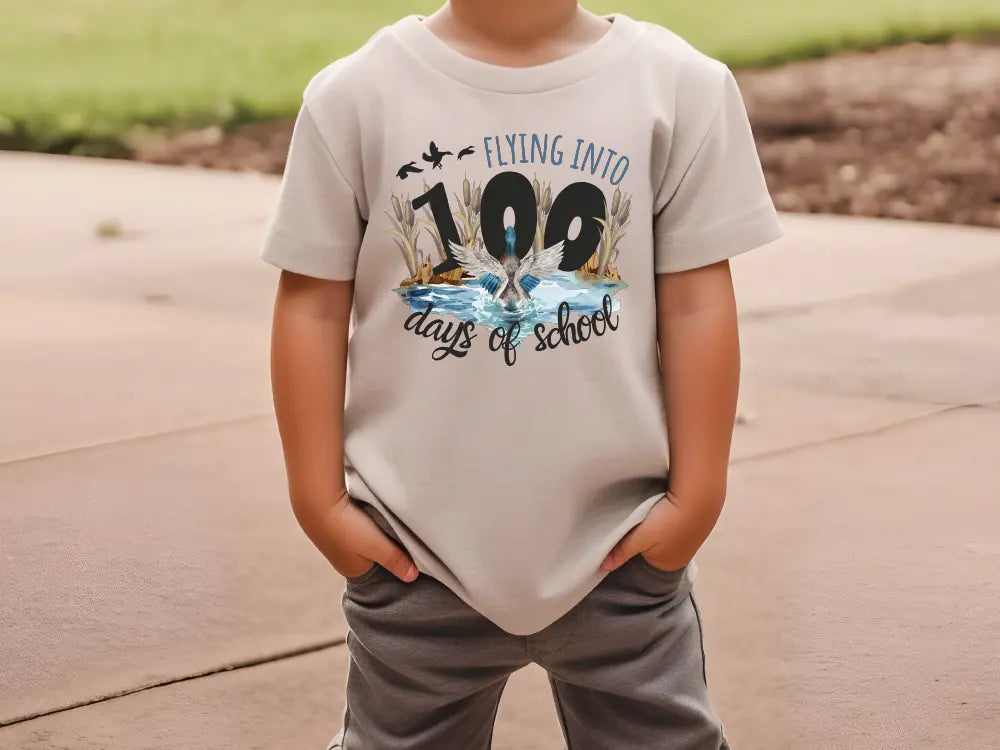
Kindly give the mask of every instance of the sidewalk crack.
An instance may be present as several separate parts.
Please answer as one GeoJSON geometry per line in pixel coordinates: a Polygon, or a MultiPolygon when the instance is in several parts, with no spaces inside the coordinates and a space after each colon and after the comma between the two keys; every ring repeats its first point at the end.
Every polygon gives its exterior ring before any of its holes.
{"type": "Polygon", "coordinates": [[[0,469],[6,466],[51,458],[63,455],[151,440],[177,435],[188,434],[220,427],[226,427],[267,418],[274,419],[274,411],[268,411],[180,427],[151,433],[141,434],[94,443],[66,448],[39,454],[17,457],[6,460],[0,460],[0,469]]]}
{"type": "Polygon", "coordinates": [[[340,637],[273,653],[269,655],[242,660],[171,678],[156,682],[124,689],[48,709],[44,709],[8,719],[0,719],[0,728],[14,725],[80,708],[103,703],[130,695],[172,685],[228,672],[277,662],[334,648],[345,644],[346,638],[340,637]]]}
{"type": "Polygon", "coordinates": [[[862,431],[848,433],[798,444],[738,457],[730,461],[730,466],[789,454],[799,451],[889,432],[897,428],[913,424],[949,413],[962,410],[979,409],[993,409],[1000,406],[1000,402],[987,402],[952,405],[933,411],[917,415],[862,431]]]}

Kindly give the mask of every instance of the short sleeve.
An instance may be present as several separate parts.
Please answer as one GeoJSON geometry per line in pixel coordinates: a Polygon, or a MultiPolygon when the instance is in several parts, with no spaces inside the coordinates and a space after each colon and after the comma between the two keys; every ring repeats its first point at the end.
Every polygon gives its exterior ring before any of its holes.
{"type": "Polygon", "coordinates": [[[682,271],[711,264],[745,252],[779,238],[783,233],[765,182],[745,107],[735,77],[726,68],[722,97],[707,129],[701,137],[674,139],[679,141],[677,148],[672,148],[667,160],[667,168],[654,205],[655,272],[661,273],[682,271]]]}
{"type": "Polygon", "coordinates": [[[304,104],[296,120],[276,207],[269,223],[260,257],[267,262],[280,268],[304,275],[331,280],[348,280],[354,277],[364,226],[354,191],[333,157],[308,109],[304,104]]]}

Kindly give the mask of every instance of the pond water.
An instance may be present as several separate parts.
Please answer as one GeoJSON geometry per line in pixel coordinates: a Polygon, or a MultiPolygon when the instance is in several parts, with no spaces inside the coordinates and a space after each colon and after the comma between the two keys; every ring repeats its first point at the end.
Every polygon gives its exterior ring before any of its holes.
{"type": "MultiPolygon", "coordinates": [[[[424,312],[429,304],[433,304],[432,313],[453,316],[463,321],[471,321],[490,328],[509,328],[514,321],[521,325],[516,344],[531,335],[536,324],[556,322],[559,304],[566,300],[572,313],[591,314],[601,310],[605,294],[613,297],[627,286],[624,282],[606,279],[596,282],[583,282],[572,272],[557,271],[541,281],[529,300],[512,309],[507,309],[481,286],[478,279],[473,279],[460,286],[445,284],[415,284],[397,288],[397,292],[414,312],[424,312]]],[[[621,302],[613,301],[611,310],[618,311],[621,302]]]]}

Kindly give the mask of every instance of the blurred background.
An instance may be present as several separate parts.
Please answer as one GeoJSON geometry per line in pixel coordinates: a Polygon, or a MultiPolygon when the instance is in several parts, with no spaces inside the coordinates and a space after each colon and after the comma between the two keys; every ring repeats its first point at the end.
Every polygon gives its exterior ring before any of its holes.
{"type": "MultiPolygon", "coordinates": [[[[1000,54],[995,44],[1000,26],[1000,5],[994,0],[854,0],[834,4],[723,0],[700,3],[623,0],[591,3],[594,12],[620,11],[674,28],[699,48],[740,71],[773,192],[780,209],[999,225],[1000,147],[997,143],[1000,54]],[[847,55],[845,50],[879,50],[847,55]]],[[[48,0],[44,3],[5,3],[0,40],[0,148],[102,156],[279,172],[304,82],[330,60],[350,52],[379,27],[406,13],[433,11],[434,2],[298,0],[276,3],[263,0],[48,0]]]]}
{"type": "MultiPolygon", "coordinates": [[[[0,688],[0,749],[321,748],[339,726],[346,661],[340,583],[298,530],[288,508],[267,379],[267,336],[275,273],[256,259],[303,88],[315,72],[400,16],[434,11],[436,2],[311,0],[0,0],[0,688]]],[[[586,5],[664,24],[737,71],[787,238],[733,262],[743,325],[744,374],[729,501],[718,530],[699,557],[711,688],[737,750],[995,748],[1000,727],[1000,495],[1000,122],[1000,5],[994,0],[849,0],[839,3],[621,0],[586,5]]],[[[529,668],[510,683],[500,715],[495,747],[527,750],[562,746],[543,675],[529,668]]]]}

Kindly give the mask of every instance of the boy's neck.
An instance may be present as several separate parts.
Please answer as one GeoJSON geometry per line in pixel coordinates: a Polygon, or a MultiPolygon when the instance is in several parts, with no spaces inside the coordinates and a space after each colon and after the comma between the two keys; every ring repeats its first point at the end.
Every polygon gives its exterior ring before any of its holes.
{"type": "Polygon", "coordinates": [[[443,40],[461,51],[492,63],[504,65],[537,65],[569,54],[596,41],[607,31],[609,24],[603,19],[579,7],[578,0],[450,0],[443,7],[425,20],[427,27],[443,40]]]}
{"type": "Polygon", "coordinates": [[[449,11],[455,25],[463,27],[477,36],[493,39],[500,43],[514,47],[528,47],[544,39],[561,34],[575,21],[578,11],[578,0],[506,0],[502,2],[495,0],[450,0],[443,9],[449,11]]]}

